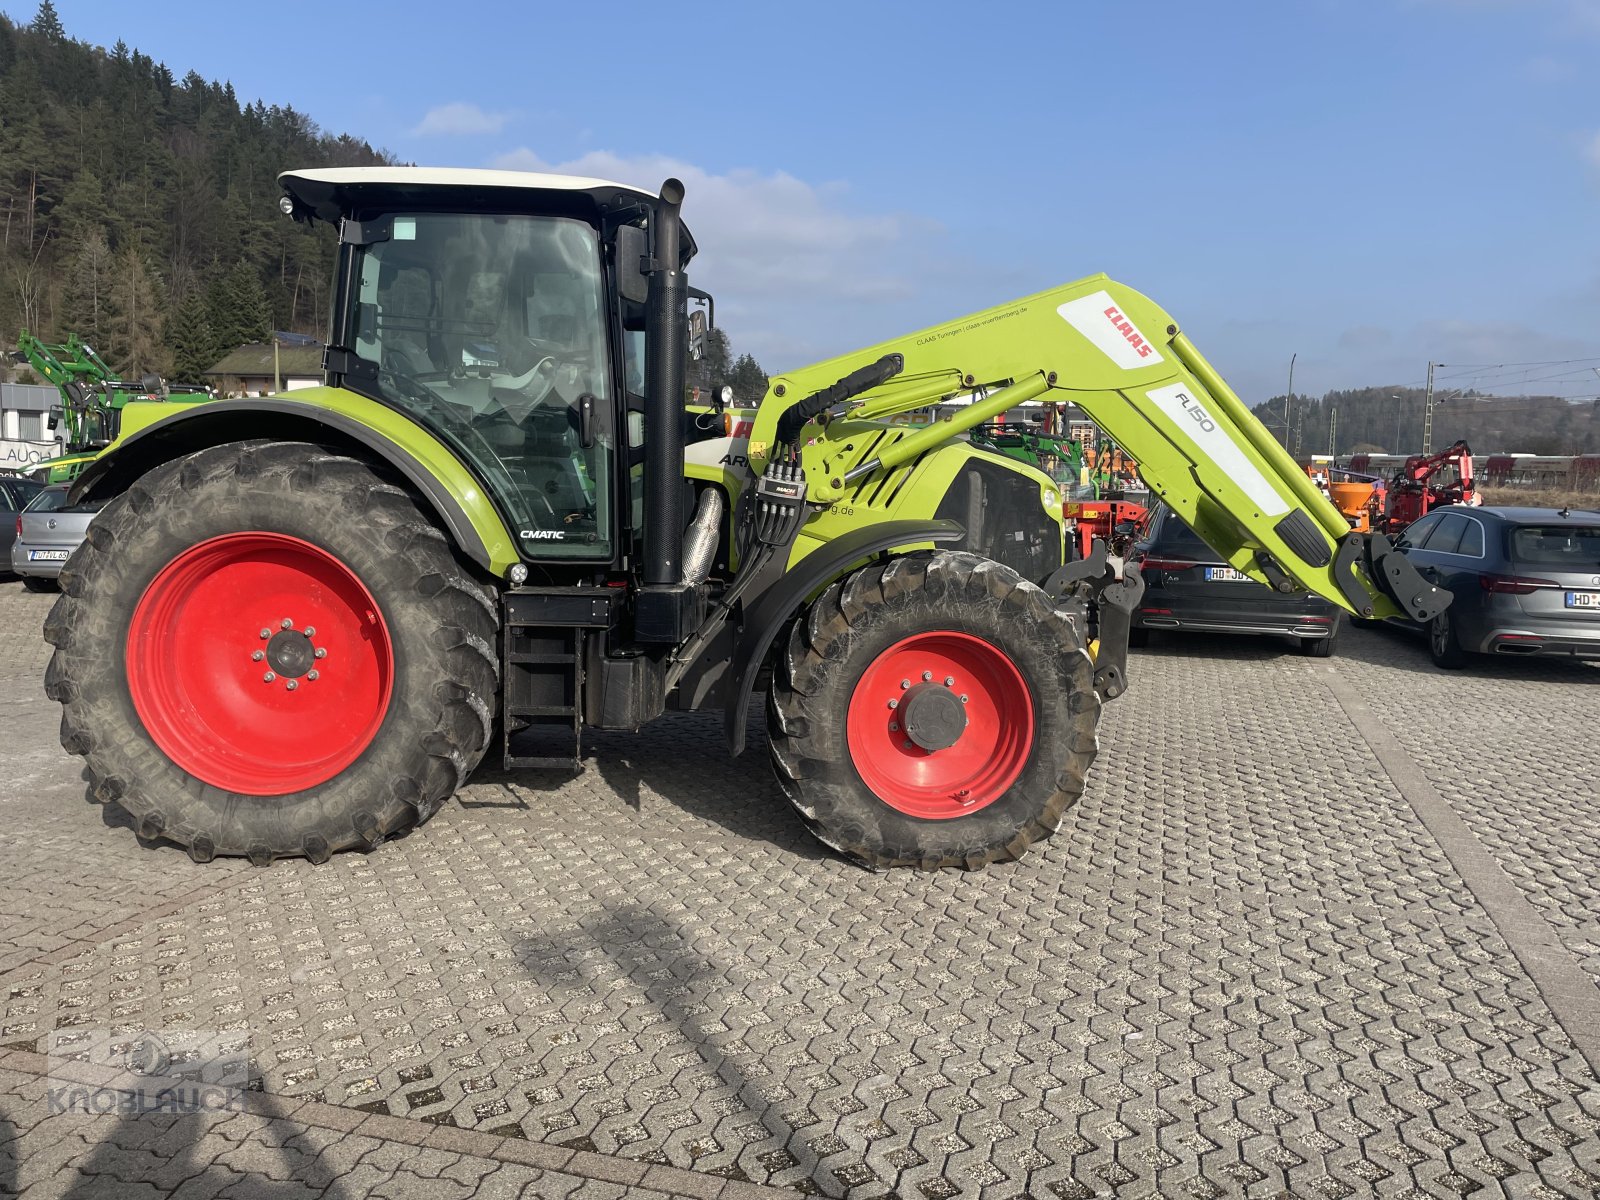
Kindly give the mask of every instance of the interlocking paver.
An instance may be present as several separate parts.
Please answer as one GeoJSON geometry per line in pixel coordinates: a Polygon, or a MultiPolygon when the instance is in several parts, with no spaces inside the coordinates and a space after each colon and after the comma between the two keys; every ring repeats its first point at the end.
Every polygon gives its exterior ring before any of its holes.
{"type": "MultiPolygon", "coordinates": [[[[217,1127],[204,1185],[232,1158],[328,1163],[346,1187],[474,1186],[449,1126],[506,1139],[509,1162],[476,1179],[497,1195],[559,1154],[576,1174],[540,1178],[538,1194],[600,1197],[690,1168],[694,1195],[751,1181],[839,1196],[1366,1195],[1579,1196],[1600,1180],[1600,1090],[1507,940],[1549,936],[1548,927],[1500,929],[1320,683],[1323,664],[1258,643],[1175,639],[1135,658],[1132,690],[1108,709],[1089,795],[1044,852],[976,875],[865,874],[814,846],[784,805],[758,755],[730,763],[714,716],[671,716],[637,737],[593,735],[596,756],[578,778],[480,774],[456,805],[375,855],[255,870],[230,863],[198,868],[173,847],[146,848],[86,804],[75,761],[53,750],[55,714],[35,695],[14,711],[41,747],[32,790],[0,790],[22,842],[0,860],[77,908],[12,922],[61,939],[0,961],[0,1044],[40,1047],[51,1029],[112,1024],[244,1028],[268,1092],[313,1100],[302,1113],[391,1114],[341,1138],[244,1113],[217,1127]],[[362,1135],[419,1128],[440,1122],[432,1150],[395,1152],[362,1135]],[[100,883],[131,863],[131,886],[111,898],[100,883]]],[[[1388,631],[1353,630],[1338,666],[1576,955],[1600,909],[1590,755],[1600,669],[1518,663],[1436,677],[1419,647],[1388,631]],[[1526,731],[1507,736],[1510,710],[1538,710],[1526,731]]],[[[42,658],[11,625],[46,606],[0,587],[0,651],[13,636],[19,693],[42,658]]],[[[1600,1011],[1578,996],[1562,1012],[1600,1011]]]]}

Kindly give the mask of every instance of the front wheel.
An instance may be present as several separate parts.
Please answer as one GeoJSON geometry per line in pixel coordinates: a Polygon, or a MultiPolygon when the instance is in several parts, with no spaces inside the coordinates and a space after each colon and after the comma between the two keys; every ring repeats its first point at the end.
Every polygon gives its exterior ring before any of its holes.
{"type": "Polygon", "coordinates": [[[1093,688],[1091,662],[1070,619],[1052,605],[1043,591],[1003,565],[967,553],[940,553],[902,557],[861,569],[828,588],[794,624],[774,675],[768,711],[775,770],[795,806],[819,839],[868,866],[977,867],[1018,856],[1054,832],[1080,793],[1095,752],[1100,701],[1093,688]]]}
{"type": "Polygon", "coordinates": [[[118,803],[134,817],[140,836],[178,841],[199,862],[221,855],[246,855],[261,865],[281,855],[323,860],[343,847],[368,846],[429,815],[464,781],[487,747],[497,693],[494,601],[457,563],[446,539],[408,494],[363,463],[306,443],[237,443],[207,449],[156,469],[103,509],[61,580],[64,593],[46,620],[45,636],[56,648],[46,677],[46,691],[63,705],[62,743],[86,759],[97,798],[118,803]]]}

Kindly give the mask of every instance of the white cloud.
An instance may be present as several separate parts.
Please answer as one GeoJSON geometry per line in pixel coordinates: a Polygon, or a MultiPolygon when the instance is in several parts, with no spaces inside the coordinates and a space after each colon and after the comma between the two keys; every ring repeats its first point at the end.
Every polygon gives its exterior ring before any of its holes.
{"type": "MultiPolygon", "coordinates": [[[[767,172],[738,168],[720,174],[661,155],[628,157],[601,150],[553,165],[528,148],[520,148],[497,156],[490,165],[502,169],[546,171],[611,179],[654,190],[666,177],[675,176],[686,184],[685,219],[701,250],[691,270],[692,281],[716,295],[719,324],[727,328],[736,353],[749,351],[770,370],[788,369],[906,332],[927,321],[910,317],[906,309],[923,295],[929,273],[930,244],[945,233],[935,221],[909,213],[853,212],[846,184],[811,184],[783,171],[767,172]]],[[[954,316],[966,309],[952,308],[945,316],[954,316]]]]}
{"type": "Polygon", "coordinates": [[[430,109],[411,132],[411,136],[421,137],[436,136],[497,134],[503,129],[512,114],[487,112],[476,105],[465,102],[453,102],[430,109]]]}

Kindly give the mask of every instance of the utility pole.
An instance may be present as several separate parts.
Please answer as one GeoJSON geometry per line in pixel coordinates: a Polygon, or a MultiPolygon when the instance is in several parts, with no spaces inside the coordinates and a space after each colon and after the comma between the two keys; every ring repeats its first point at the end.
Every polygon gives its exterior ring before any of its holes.
{"type": "Polygon", "coordinates": [[[1434,372],[1436,367],[1442,367],[1448,364],[1429,361],[1425,396],[1423,433],[1421,453],[1425,455],[1431,453],[1431,447],[1434,401],[1433,397],[1434,387],[1434,372]]]}
{"type": "Polygon", "coordinates": [[[1293,449],[1290,443],[1290,433],[1292,425],[1293,377],[1297,351],[1291,357],[1291,362],[1289,368],[1288,389],[1285,400],[1285,411],[1284,434],[1285,447],[1292,455],[1293,449]]]}
{"type": "Polygon", "coordinates": [[[1330,422],[1330,431],[1329,452],[1330,457],[1336,457],[1337,453],[1337,407],[1333,406],[1331,411],[1330,422]]]}

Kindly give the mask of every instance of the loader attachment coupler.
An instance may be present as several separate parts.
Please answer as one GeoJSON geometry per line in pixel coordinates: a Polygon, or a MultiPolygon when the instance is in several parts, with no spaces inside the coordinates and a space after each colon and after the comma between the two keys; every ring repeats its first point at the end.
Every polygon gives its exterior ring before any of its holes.
{"type": "Polygon", "coordinates": [[[1142,574],[1110,559],[1103,541],[1096,538],[1087,557],[1064,564],[1042,585],[1047,594],[1081,621],[1089,610],[1096,612],[1098,649],[1095,656],[1094,689],[1104,702],[1119,697],[1127,689],[1126,660],[1132,615],[1144,593],[1145,586],[1142,574]]]}

